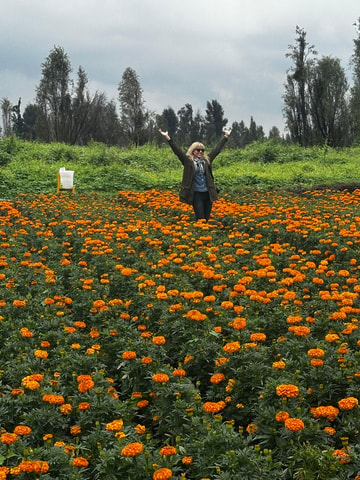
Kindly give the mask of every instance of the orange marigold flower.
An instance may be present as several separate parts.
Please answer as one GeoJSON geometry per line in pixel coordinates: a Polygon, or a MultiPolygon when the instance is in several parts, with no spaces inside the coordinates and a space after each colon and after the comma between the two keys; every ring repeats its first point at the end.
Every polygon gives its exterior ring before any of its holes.
{"type": "Polygon", "coordinates": [[[186,376],[186,373],[184,369],[179,368],[175,369],[172,373],[174,376],[182,377],[180,376],[186,376]]]}
{"type": "Polygon", "coordinates": [[[193,461],[193,457],[191,456],[184,456],[182,459],[182,463],[185,465],[190,465],[193,461]]]}
{"type": "Polygon", "coordinates": [[[71,426],[70,431],[71,435],[76,436],[80,434],[81,432],[81,426],[77,425],[72,427],[71,426]]]}
{"type": "Polygon", "coordinates": [[[255,432],[258,428],[256,424],[252,423],[248,424],[248,425],[246,429],[247,433],[255,433],[255,432]]]}
{"type": "Polygon", "coordinates": [[[56,405],[60,405],[64,404],[64,397],[60,395],[49,394],[45,394],[42,399],[43,399],[43,401],[56,405]]]}
{"type": "Polygon", "coordinates": [[[339,335],[335,334],[328,334],[325,336],[325,340],[330,343],[332,343],[340,340],[340,339],[339,335]]]}
{"type": "Polygon", "coordinates": [[[322,359],[316,358],[312,358],[310,362],[311,364],[311,366],[318,367],[320,367],[324,365],[324,363],[322,359]]]}
{"type": "Polygon", "coordinates": [[[293,432],[301,431],[305,427],[304,423],[301,419],[295,418],[290,418],[286,419],[284,424],[286,429],[290,431],[295,431],[293,432]]]}
{"type": "Polygon", "coordinates": [[[143,444],[139,442],[135,442],[127,445],[121,450],[121,455],[125,457],[133,457],[139,454],[143,451],[143,444]]]}
{"type": "Polygon", "coordinates": [[[154,336],[152,339],[152,343],[156,345],[162,345],[166,343],[166,340],[164,336],[154,336]]]}
{"type": "Polygon", "coordinates": [[[29,435],[31,432],[31,428],[27,426],[23,425],[20,425],[16,426],[13,433],[14,433],[17,435],[29,435]]]}
{"type": "Polygon", "coordinates": [[[160,455],[167,456],[175,455],[177,452],[176,448],[172,446],[165,446],[160,449],[160,455]]]}
{"type": "Polygon", "coordinates": [[[137,355],[135,351],[124,351],[122,355],[122,358],[127,360],[134,359],[138,356],[137,355]]]}
{"type": "Polygon", "coordinates": [[[325,353],[325,352],[323,349],[319,348],[315,348],[313,349],[309,349],[307,353],[307,354],[310,358],[314,358],[315,357],[320,358],[324,357],[325,353]]]}
{"type": "Polygon", "coordinates": [[[145,358],[144,356],[141,360],[142,363],[145,364],[149,364],[153,362],[151,361],[153,361],[151,357],[147,356],[145,358]]]}
{"type": "Polygon", "coordinates": [[[345,450],[341,449],[335,449],[332,455],[336,457],[340,462],[340,463],[345,464],[350,462],[350,458],[348,453],[345,450]]]}
{"type": "Polygon", "coordinates": [[[240,348],[240,342],[238,341],[234,341],[236,342],[230,342],[224,345],[223,350],[227,353],[232,353],[237,352],[240,348]]]}
{"type": "Polygon", "coordinates": [[[16,307],[21,308],[26,306],[26,301],[24,300],[14,300],[13,302],[13,306],[16,307]]]}
{"type": "Polygon", "coordinates": [[[138,408],[142,408],[146,407],[149,403],[149,401],[145,399],[141,400],[137,402],[137,406],[138,408]]]}
{"type": "Polygon", "coordinates": [[[106,424],[106,430],[109,431],[113,431],[117,432],[123,429],[123,420],[121,419],[115,419],[117,420],[113,420],[113,421],[106,424]]]}
{"type": "Polygon", "coordinates": [[[207,317],[207,315],[203,314],[199,311],[195,309],[194,309],[192,310],[191,310],[187,313],[182,316],[184,316],[196,321],[202,321],[206,319],[207,317]]]}
{"type": "Polygon", "coordinates": [[[324,432],[330,435],[334,435],[336,432],[336,430],[332,427],[325,427],[324,430],[324,432]]]}
{"type": "Polygon", "coordinates": [[[64,404],[59,407],[60,412],[64,415],[67,415],[72,412],[73,409],[71,405],[69,404],[64,404]]]}
{"type": "Polygon", "coordinates": [[[82,402],[78,405],[78,409],[82,411],[87,410],[88,410],[92,407],[91,406],[88,402],[82,402]]]}
{"type": "Polygon", "coordinates": [[[72,465],[76,467],[81,467],[85,468],[88,467],[89,463],[84,457],[80,457],[80,456],[72,459],[72,465]]]}
{"type": "Polygon", "coordinates": [[[246,319],[241,317],[237,317],[232,323],[232,327],[236,330],[240,330],[245,328],[247,324],[246,319]]]}
{"type": "Polygon", "coordinates": [[[285,422],[290,416],[288,412],[284,411],[279,411],[275,416],[276,421],[281,422],[285,422]]]}
{"type": "Polygon", "coordinates": [[[266,335],[263,333],[257,332],[259,333],[255,333],[251,334],[250,339],[250,340],[254,342],[259,341],[261,342],[266,340],[266,335]]]}
{"type": "Polygon", "coordinates": [[[292,384],[282,384],[276,387],[276,392],[278,396],[285,398],[294,398],[298,396],[299,392],[299,388],[296,386],[292,384]]]}
{"type": "Polygon", "coordinates": [[[358,406],[358,399],[354,397],[347,397],[338,401],[339,408],[342,410],[350,410],[357,406],[358,406]]]}
{"type": "Polygon", "coordinates": [[[7,433],[3,433],[0,437],[0,442],[4,444],[10,445],[14,443],[19,439],[18,435],[14,433],[10,433],[6,432],[7,433]]]}
{"type": "Polygon", "coordinates": [[[314,418],[325,418],[330,421],[334,421],[336,417],[337,417],[339,413],[339,409],[335,407],[331,406],[319,406],[312,409],[311,410],[312,415],[313,414],[314,418]]]}
{"type": "Polygon", "coordinates": [[[167,480],[171,479],[172,475],[172,470],[171,470],[167,468],[160,468],[153,473],[153,480],[167,480]]]}
{"type": "Polygon", "coordinates": [[[47,351],[43,350],[35,350],[34,352],[34,356],[37,358],[43,359],[47,359],[49,354],[48,353],[47,351]]]}
{"type": "Polygon", "coordinates": [[[272,367],[275,369],[284,369],[286,366],[285,362],[282,360],[278,360],[280,361],[273,362],[272,367]]]}
{"type": "Polygon", "coordinates": [[[210,382],[214,384],[217,384],[225,380],[225,375],[222,373],[217,373],[213,375],[212,375],[210,379],[210,382]]]}
{"type": "Polygon", "coordinates": [[[157,373],[152,376],[152,380],[157,383],[165,383],[169,381],[169,376],[167,374],[161,373],[157,373]]]}
{"type": "Polygon", "coordinates": [[[144,434],[146,431],[146,427],[143,425],[137,424],[134,428],[135,431],[140,435],[140,434],[144,434]]]}
{"type": "Polygon", "coordinates": [[[308,333],[309,335],[311,331],[309,327],[305,326],[290,326],[288,329],[288,331],[292,332],[296,335],[302,337],[307,337],[308,333]]]}
{"type": "Polygon", "coordinates": [[[208,413],[217,413],[224,409],[226,405],[227,404],[223,401],[218,401],[220,402],[205,402],[203,406],[203,409],[208,413]]]}

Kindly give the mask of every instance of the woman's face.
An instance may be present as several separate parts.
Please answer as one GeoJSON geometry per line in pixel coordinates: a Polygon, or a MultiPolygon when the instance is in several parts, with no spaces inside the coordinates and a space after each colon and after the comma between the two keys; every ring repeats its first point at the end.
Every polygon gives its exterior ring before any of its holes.
{"type": "Polygon", "coordinates": [[[202,158],[204,154],[204,149],[199,147],[200,148],[196,148],[193,153],[195,157],[202,158]]]}

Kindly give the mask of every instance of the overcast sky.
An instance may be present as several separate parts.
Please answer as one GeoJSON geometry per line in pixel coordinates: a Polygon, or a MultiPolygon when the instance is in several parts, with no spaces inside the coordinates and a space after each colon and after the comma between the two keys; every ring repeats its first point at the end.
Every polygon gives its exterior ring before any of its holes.
{"type": "Polygon", "coordinates": [[[146,107],[159,114],[170,105],[176,112],[188,102],[204,115],[207,101],[216,100],[221,104],[230,123],[243,120],[248,127],[251,115],[257,124],[264,127],[265,135],[274,124],[283,132],[282,99],[287,70],[292,63],[286,56],[289,45],[295,45],[297,24],[307,33],[307,42],[318,50],[319,57],[330,56],[339,58],[352,84],[352,71],[349,64],[357,34],[354,24],[360,17],[360,0],[247,0],[73,0],[1,0],[0,41],[0,99],[7,97],[13,105],[22,97],[22,108],[35,101],[35,90],[41,78],[41,65],[55,46],[63,47],[71,62],[74,80],[80,65],[88,75],[90,93],[103,92],[117,103],[117,87],[126,68],[131,66],[138,75],[146,107]]]}

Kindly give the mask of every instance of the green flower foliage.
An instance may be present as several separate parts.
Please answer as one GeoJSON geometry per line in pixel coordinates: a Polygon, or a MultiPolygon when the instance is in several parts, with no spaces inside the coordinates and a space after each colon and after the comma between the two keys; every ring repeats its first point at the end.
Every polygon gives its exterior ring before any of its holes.
{"type": "Polygon", "coordinates": [[[147,190],[120,189],[115,197],[93,193],[22,194],[9,201],[0,201],[0,369],[0,478],[80,479],[93,480],[128,478],[134,480],[173,478],[224,480],[293,479],[343,480],[360,478],[359,423],[360,342],[359,323],[360,268],[359,263],[360,215],[359,192],[318,190],[296,193],[277,191],[244,190],[241,194],[225,194],[215,204],[210,222],[194,222],[191,208],[179,202],[172,190],[151,189],[147,190]]]}

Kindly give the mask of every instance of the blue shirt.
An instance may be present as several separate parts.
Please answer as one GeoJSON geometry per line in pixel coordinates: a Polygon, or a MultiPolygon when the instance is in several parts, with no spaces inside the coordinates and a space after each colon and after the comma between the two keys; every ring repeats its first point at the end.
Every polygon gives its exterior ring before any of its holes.
{"type": "Polygon", "coordinates": [[[201,158],[194,157],[195,173],[195,186],[194,191],[204,192],[208,191],[207,182],[205,171],[205,160],[201,158]]]}

